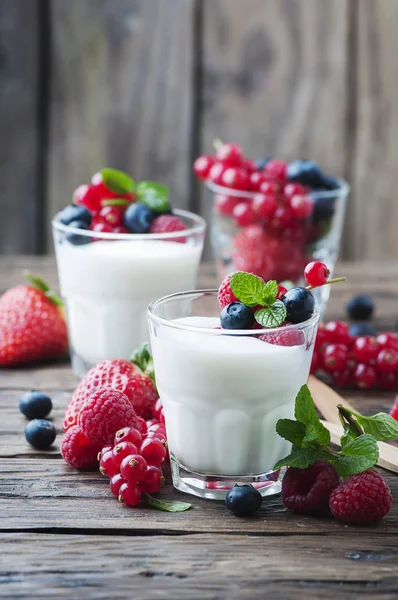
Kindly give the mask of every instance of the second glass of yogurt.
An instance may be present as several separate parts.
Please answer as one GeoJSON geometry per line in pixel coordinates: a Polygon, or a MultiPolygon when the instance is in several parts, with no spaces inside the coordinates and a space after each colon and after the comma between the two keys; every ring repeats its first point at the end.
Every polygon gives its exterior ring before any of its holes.
{"type": "Polygon", "coordinates": [[[94,231],[77,229],[61,223],[56,216],[52,221],[56,256],[61,293],[66,307],[72,366],[76,374],[81,377],[93,364],[106,359],[129,358],[134,350],[148,340],[146,309],[149,303],[164,295],[194,288],[203,247],[206,225],[201,217],[183,210],[173,210],[174,214],[184,222],[186,230],[159,234],[101,233],[94,231]]]}
{"type": "Polygon", "coordinates": [[[263,496],[279,492],[282,472],[273,470],[274,465],[290,452],[291,444],[276,433],[276,421],[285,418],[294,419],[295,398],[300,388],[308,379],[319,317],[317,310],[306,322],[277,329],[229,330],[221,329],[219,318],[220,312],[216,290],[201,290],[170,295],[152,303],[148,310],[151,342],[158,390],[164,407],[174,486],[178,489],[204,498],[223,499],[228,489],[237,483],[252,483],[263,496]],[[292,345],[279,345],[277,335],[282,331],[289,334],[292,345]]]}

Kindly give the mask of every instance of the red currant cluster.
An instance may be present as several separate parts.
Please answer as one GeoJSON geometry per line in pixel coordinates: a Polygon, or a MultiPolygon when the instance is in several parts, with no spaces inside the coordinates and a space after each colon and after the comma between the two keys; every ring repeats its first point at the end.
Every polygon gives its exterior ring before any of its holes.
{"type": "Polygon", "coordinates": [[[165,425],[154,420],[148,422],[144,427],[139,423],[141,430],[126,427],[116,432],[113,444],[105,446],[99,455],[100,473],[110,478],[110,489],[114,496],[128,506],[136,506],[141,500],[142,494],[146,493],[151,494],[159,491],[165,481],[161,466],[167,458],[167,445],[165,425]]]}
{"type": "Polygon", "coordinates": [[[233,269],[251,272],[265,279],[298,280],[306,263],[309,244],[320,239],[328,230],[328,224],[334,212],[336,197],[332,194],[317,201],[318,192],[339,188],[338,182],[334,178],[324,175],[317,164],[312,161],[294,161],[290,163],[276,159],[264,159],[257,161],[245,158],[241,149],[237,144],[225,143],[218,146],[215,156],[203,155],[196,159],[193,168],[198,178],[206,181],[214,192],[213,211],[220,229],[227,233],[228,229],[222,224],[232,220],[235,227],[243,228],[238,232],[234,231],[232,257],[233,269]],[[223,190],[214,186],[229,188],[223,190]]]}
{"type": "Polygon", "coordinates": [[[134,192],[124,193],[118,193],[107,187],[103,181],[102,174],[99,172],[93,175],[90,184],[83,184],[76,189],[73,196],[73,203],[87,208],[92,214],[91,230],[102,233],[108,232],[121,233],[129,233],[129,231],[123,224],[123,216],[128,206],[135,201],[135,196],[134,192]],[[108,203],[111,199],[112,203],[108,203]]]}
{"type": "Polygon", "coordinates": [[[384,390],[398,390],[398,335],[390,332],[381,333],[377,337],[366,335],[357,337],[349,334],[349,328],[347,323],[342,321],[330,321],[319,325],[311,368],[311,372],[326,375],[331,379],[332,383],[338,387],[356,386],[363,389],[369,389],[377,386],[384,390]]]}

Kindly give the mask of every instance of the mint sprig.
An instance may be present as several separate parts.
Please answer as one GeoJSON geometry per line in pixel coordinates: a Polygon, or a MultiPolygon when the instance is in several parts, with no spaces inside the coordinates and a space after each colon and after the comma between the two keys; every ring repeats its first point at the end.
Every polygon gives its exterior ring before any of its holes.
{"type": "Polygon", "coordinates": [[[238,272],[231,275],[230,283],[232,291],[238,300],[249,307],[262,307],[255,311],[255,320],[265,328],[272,328],[280,326],[286,320],[286,308],[282,301],[276,299],[278,291],[278,285],[276,281],[272,280],[265,283],[257,276],[243,272],[238,272]]]}
{"type": "Polygon", "coordinates": [[[149,209],[157,213],[165,213],[170,209],[169,196],[169,188],[166,186],[156,182],[146,181],[140,181],[136,187],[136,193],[137,201],[144,204],[149,209]]]}
{"type": "Polygon", "coordinates": [[[299,468],[305,468],[321,457],[333,465],[339,475],[344,478],[371,468],[377,464],[379,453],[377,441],[386,441],[398,438],[398,423],[389,414],[381,413],[368,417],[338,405],[340,420],[344,429],[344,433],[340,439],[341,449],[339,453],[330,447],[330,434],[318,418],[309,388],[304,384],[297,395],[295,405],[295,420],[281,419],[276,423],[276,430],[279,435],[293,444],[292,453],[275,464],[275,470],[284,466],[291,466],[299,468]]]}
{"type": "Polygon", "coordinates": [[[126,173],[122,171],[116,169],[110,168],[105,168],[100,171],[102,178],[103,182],[107,188],[117,194],[126,194],[131,193],[134,189],[134,180],[126,173]]]}

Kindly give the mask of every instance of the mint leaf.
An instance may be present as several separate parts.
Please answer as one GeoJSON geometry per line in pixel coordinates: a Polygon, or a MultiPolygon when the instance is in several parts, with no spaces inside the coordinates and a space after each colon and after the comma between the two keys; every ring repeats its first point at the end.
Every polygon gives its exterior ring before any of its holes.
{"type": "Polygon", "coordinates": [[[122,198],[116,198],[112,199],[105,199],[101,200],[101,206],[115,206],[126,207],[130,205],[132,203],[127,200],[122,198]]]}
{"type": "Polygon", "coordinates": [[[266,328],[273,328],[278,327],[285,321],[287,312],[286,313],[286,308],[283,302],[277,299],[274,303],[267,307],[260,309],[255,312],[255,318],[257,322],[266,328]]]}
{"type": "Polygon", "coordinates": [[[149,505],[159,510],[169,512],[183,512],[191,508],[191,504],[179,501],[172,501],[155,498],[147,493],[146,495],[149,505]]]}
{"type": "Polygon", "coordinates": [[[279,419],[276,424],[276,430],[279,435],[283,438],[289,441],[293,444],[301,445],[303,439],[306,431],[306,428],[304,424],[290,419],[279,419]]]}
{"type": "Polygon", "coordinates": [[[262,303],[264,284],[262,280],[256,276],[245,272],[236,272],[231,276],[230,283],[232,291],[238,300],[250,308],[262,303]]]}
{"type": "Polygon", "coordinates": [[[340,439],[340,443],[341,449],[343,452],[348,444],[358,437],[356,433],[353,428],[348,425],[345,425],[344,432],[340,439]]]}
{"type": "Polygon", "coordinates": [[[334,462],[334,466],[338,474],[342,477],[347,477],[354,474],[360,473],[372,467],[377,463],[379,452],[377,442],[373,436],[368,434],[364,434],[349,442],[344,444],[344,450],[342,450],[342,454],[337,457],[334,462]]]}
{"type": "Polygon", "coordinates": [[[126,173],[122,171],[110,168],[106,168],[101,170],[102,181],[108,189],[118,194],[124,194],[131,193],[134,188],[134,180],[126,173]]]}
{"type": "Polygon", "coordinates": [[[137,184],[136,191],[137,200],[145,205],[151,210],[157,213],[164,213],[170,209],[169,196],[169,188],[166,186],[159,183],[148,181],[142,181],[137,184]]]}
{"type": "Polygon", "coordinates": [[[263,285],[262,296],[262,302],[258,304],[260,304],[268,306],[272,304],[276,301],[276,297],[278,292],[278,285],[275,280],[271,280],[263,285]]]}
{"type": "Polygon", "coordinates": [[[316,423],[318,424],[312,423],[308,424],[305,428],[305,435],[302,441],[302,445],[308,444],[312,444],[315,442],[321,445],[327,447],[330,443],[330,433],[326,427],[320,422],[316,423]]]}
{"type": "Polygon", "coordinates": [[[379,441],[386,441],[396,439],[398,438],[398,422],[386,413],[382,412],[372,416],[368,417],[355,413],[357,420],[367,434],[371,434],[379,441]]]}
{"type": "Polygon", "coordinates": [[[274,471],[284,466],[294,467],[302,469],[306,468],[315,462],[321,455],[323,451],[323,447],[318,447],[314,448],[301,448],[292,452],[290,455],[282,459],[275,464],[274,471]]]}
{"type": "Polygon", "coordinates": [[[295,406],[295,418],[299,421],[307,425],[312,424],[316,426],[319,424],[321,424],[317,415],[312,397],[308,387],[305,383],[300,389],[296,397],[295,406]]]}

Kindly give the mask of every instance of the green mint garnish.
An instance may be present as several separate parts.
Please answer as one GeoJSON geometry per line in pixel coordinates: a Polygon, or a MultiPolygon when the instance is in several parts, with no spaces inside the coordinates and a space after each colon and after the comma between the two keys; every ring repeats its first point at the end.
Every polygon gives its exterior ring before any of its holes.
{"type": "Polygon", "coordinates": [[[159,510],[169,512],[183,512],[191,508],[191,504],[179,501],[172,501],[155,498],[146,493],[147,500],[149,505],[159,510]]]}
{"type": "Polygon", "coordinates": [[[126,173],[122,171],[115,169],[110,168],[106,168],[101,170],[101,174],[103,182],[108,189],[118,194],[124,194],[131,193],[134,189],[134,180],[126,173]]]}
{"type": "Polygon", "coordinates": [[[377,441],[386,441],[398,438],[398,423],[389,415],[385,413],[379,413],[370,417],[366,417],[354,411],[349,410],[341,406],[338,407],[340,419],[344,429],[340,442],[342,451],[337,452],[330,447],[330,434],[318,418],[309,388],[305,384],[297,394],[295,406],[295,420],[285,419],[279,420],[276,425],[276,430],[279,435],[293,444],[292,453],[278,462],[274,467],[290,466],[305,468],[321,457],[333,465],[339,475],[344,478],[371,468],[377,464],[379,453],[377,441]]]}
{"type": "Polygon", "coordinates": [[[255,318],[257,322],[266,328],[273,328],[278,327],[285,321],[287,312],[284,304],[281,300],[277,300],[273,303],[266,307],[260,309],[255,312],[255,318]]]}
{"type": "Polygon", "coordinates": [[[113,199],[105,199],[101,200],[101,206],[114,206],[118,207],[118,206],[122,207],[126,207],[130,205],[130,203],[128,200],[121,198],[115,198],[113,199]]]}
{"type": "Polygon", "coordinates": [[[272,280],[265,283],[258,277],[249,273],[241,272],[237,272],[232,275],[230,281],[231,289],[238,300],[249,307],[261,306],[262,308],[258,309],[255,314],[256,321],[264,327],[271,328],[280,326],[286,320],[286,308],[282,301],[276,299],[278,291],[278,285],[276,281],[272,280]]]}
{"type": "Polygon", "coordinates": [[[158,183],[149,181],[142,181],[137,184],[136,191],[137,200],[142,203],[148,208],[157,213],[164,213],[170,209],[169,196],[169,189],[168,187],[158,183]]]}

